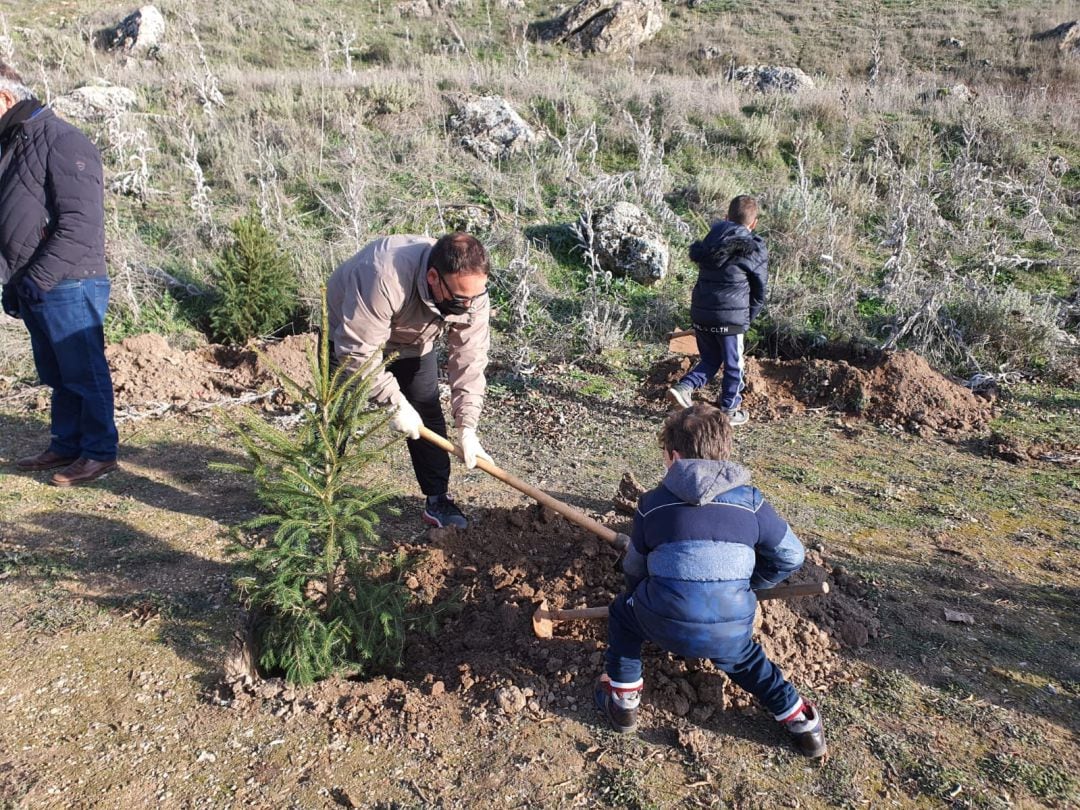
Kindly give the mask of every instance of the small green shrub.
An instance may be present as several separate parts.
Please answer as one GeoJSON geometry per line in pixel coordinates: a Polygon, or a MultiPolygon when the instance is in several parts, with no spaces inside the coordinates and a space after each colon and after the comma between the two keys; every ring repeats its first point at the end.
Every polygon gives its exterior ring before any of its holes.
{"type": "Polygon", "coordinates": [[[386,84],[365,86],[362,90],[363,99],[370,104],[372,114],[379,115],[390,115],[399,114],[413,107],[417,102],[417,95],[415,89],[408,85],[400,83],[388,83],[386,84]]]}
{"type": "Polygon", "coordinates": [[[179,343],[202,341],[201,328],[196,328],[198,319],[197,302],[183,302],[170,292],[166,291],[157,298],[149,298],[137,309],[130,306],[119,306],[109,309],[105,321],[105,336],[108,343],[116,343],[128,337],[149,332],[180,339],[179,343]]]}
{"type": "Polygon", "coordinates": [[[272,333],[293,320],[297,302],[297,283],[292,261],[263,223],[257,211],[253,209],[231,225],[232,241],[224,249],[212,272],[212,279],[216,289],[216,296],[209,313],[212,336],[218,341],[234,344],[242,344],[253,338],[272,333]]]}
{"type": "Polygon", "coordinates": [[[1059,325],[1058,308],[1051,300],[1042,299],[1012,287],[999,290],[985,285],[970,283],[962,287],[946,304],[946,310],[973,356],[982,368],[994,371],[1013,369],[1042,369],[1053,368],[1068,355],[1067,340],[1059,325]]]}
{"type": "Polygon", "coordinates": [[[252,475],[264,513],[242,525],[243,533],[257,538],[238,546],[253,572],[237,581],[242,600],[253,614],[259,665],[266,671],[281,670],[289,682],[306,684],[341,670],[362,673],[384,670],[399,664],[406,632],[424,619],[407,615],[411,594],[400,580],[404,559],[387,560],[375,528],[392,492],[367,480],[365,473],[395,439],[387,434],[388,414],[368,408],[370,365],[353,375],[329,368],[328,328],[324,314],[319,354],[310,358],[314,381],[308,389],[284,380],[300,402],[313,403],[301,411],[301,422],[294,434],[270,425],[253,412],[245,412],[234,425],[249,463],[215,467],[252,475]]]}
{"type": "Polygon", "coordinates": [[[767,115],[755,114],[740,122],[738,137],[743,151],[753,162],[769,164],[776,158],[779,141],[779,133],[775,124],[767,115]]]}

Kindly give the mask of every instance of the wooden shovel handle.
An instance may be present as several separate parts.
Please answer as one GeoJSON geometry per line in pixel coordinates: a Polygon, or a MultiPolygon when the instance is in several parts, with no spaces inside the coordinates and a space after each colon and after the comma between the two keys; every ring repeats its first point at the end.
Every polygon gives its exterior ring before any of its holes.
{"type": "Polygon", "coordinates": [[[582,619],[603,619],[608,617],[608,607],[604,606],[602,607],[581,608],[573,609],[550,609],[542,612],[545,618],[555,621],[582,619]]]}
{"type": "MultiPolygon", "coordinates": [[[[625,548],[628,539],[623,535],[589,517],[579,510],[553,497],[507,472],[483,458],[477,458],[477,467],[541,504],[551,509],[573,523],[593,533],[609,544],[621,550],[625,548]]],[[[419,428],[421,437],[430,443],[464,460],[463,451],[445,438],[422,426],[419,428]]]]}

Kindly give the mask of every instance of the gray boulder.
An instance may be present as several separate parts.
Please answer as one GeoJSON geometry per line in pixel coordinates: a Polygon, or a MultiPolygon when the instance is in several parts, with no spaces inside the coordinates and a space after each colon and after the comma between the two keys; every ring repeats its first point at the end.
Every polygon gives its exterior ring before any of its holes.
{"type": "Polygon", "coordinates": [[[101,30],[97,34],[98,46],[108,50],[122,50],[134,53],[146,53],[159,48],[163,40],[166,28],[165,20],[160,11],[153,5],[146,5],[131,13],[115,26],[101,30]]]}
{"type": "Polygon", "coordinates": [[[433,9],[427,0],[406,0],[406,2],[399,2],[395,8],[399,16],[406,17],[426,18],[433,16],[433,9]]]}
{"type": "Polygon", "coordinates": [[[80,87],[65,95],[54,99],[51,106],[57,114],[68,120],[92,122],[104,120],[120,114],[136,106],[138,101],[136,94],[130,89],[103,83],[80,87]]]}
{"type": "Polygon", "coordinates": [[[977,91],[962,83],[958,83],[954,85],[941,87],[925,91],[919,95],[920,100],[927,102],[949,99],[963,103],[973,101],[978,95],[977,91]]]}
{"type": "Polygon", "coordinates": [[[670,249],[653,220],[640,208],[628,202],[621,201],[597,210],[593,216],[594,251],[601,268],[617,277],[628,277],[642,285],[651,285],[664,278],[669,265],[670,249]]]}
{"type": "Polygon", "coordinates": [[[664,19],[661,0],[582,0],[552,23],[533,28],[540,39],[565,44],[586,53],[622,53],[632,50],[655,36],[662,27],[664,19]]]}
{"type": "Polygon", "coordinates": [[[744,65],[735,68],[730,78],[762,93],[777,92],[797,93],[801,91],[814,88],[814,83],[811,77],[797,67],[744,65]]]}
{"type": "Polygon", "coordinates": [[[460,143],[479,157],[488,160],[505,159],[539,141],[541,137],[524,121],[505,99],[497,96],[471,97],[465,96],[450,100],[456,109],[449,121],[450,128],[459,139],[460,143]]]}

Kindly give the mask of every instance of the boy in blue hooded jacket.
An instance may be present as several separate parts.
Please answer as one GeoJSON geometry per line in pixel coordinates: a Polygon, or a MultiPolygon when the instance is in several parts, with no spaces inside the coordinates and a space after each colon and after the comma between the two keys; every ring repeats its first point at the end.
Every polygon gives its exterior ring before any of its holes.
{"type": "Polygon", "coordinates": [[[819,711],[803,699],[751,637],[757,602],[753,591],[774,587],[800,568],[806,554],[800,541],[751,483],[749,471],[729,460],[733,432],[727,415],[711,405],[698,404],[675,413],[666,422],[660,437],[668,470],[660,486],[641,495],[624,564],[628,589],[609,606],[607,667],[596,688],[596,702],[617,732],[635,730],[643,682],[641,648],[646,639],[674,654],[690,658],[706,658],[764,705],[792,736],[795,745],[805,756],[820,757],[827,751],[819,711]]]}

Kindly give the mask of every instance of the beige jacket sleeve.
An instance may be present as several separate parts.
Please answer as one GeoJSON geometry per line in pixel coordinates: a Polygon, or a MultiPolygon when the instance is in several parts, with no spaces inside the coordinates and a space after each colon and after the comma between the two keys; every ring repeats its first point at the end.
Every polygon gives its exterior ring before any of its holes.
{"type": "Polygon", "coordinates": [[[471,316],[469,323],[451,323],[447,332],[448,348],[448,360],[447,369],[451,390],[451,410],[457,429],[477,427],[484,402],[486,386],[485,370],[488,363],[490,340],[489,322],[490,318],[490,302],[486,295],[481,305],[471,316]]]}
{"type": "MultiPolygon", "coordinates": [[[[383,348],[391,334],[391,320],[401,301],[395,301],[395,291],[388,286],[384,278],[378,278],[370,290],[364,290],[356,283],[347,284],[337,303],[341,308],[341,322],[333,329],[332,338],[338,362],[352,372],[358,371],[370,361],[373,368],[383,363],[383,348]]],[[[403,397],[396,379],[382,367],[371,381],[371,399],[379,404],[398,403],[403,397]]]]}

